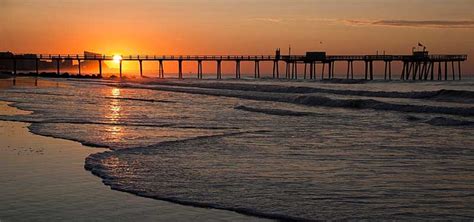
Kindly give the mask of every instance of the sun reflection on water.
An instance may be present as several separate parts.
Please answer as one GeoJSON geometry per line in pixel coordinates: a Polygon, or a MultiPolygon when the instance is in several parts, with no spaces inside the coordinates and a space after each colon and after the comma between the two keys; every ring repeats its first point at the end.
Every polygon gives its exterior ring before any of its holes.
{"type": "Polygon", "coordinates": [[[112,97],[116,98],[119,97],[120,97],[120,93],[121,93],[119,88],[113,88],[111,92],[112,93],[112,97]]]}
{"type": "Polygon", "coordinates": [[[122,109],[120,105],[120,101],[116,99],[112,99],[112,100],[109,104],[109,111],[108,116],[107,118],[113,123],[118,123],[120,119],[121,115],[121,109],[122,109]]]}
{"type": "Polygon", "coordinates": [[[121,121],[121,115],[122,109],[121,102],[119,99],[115,99],[120,97],[121,93],[119,88],[113,88],[110,93],[112,98],[110,102],[108,107],[108,111],[105,116],[107,120],[111,123],[105,130],[108,134],[107,137],[109,140],[117,142],[121,140],[123,135],[123,130],[122,126],[118,125],[121,121]]]}

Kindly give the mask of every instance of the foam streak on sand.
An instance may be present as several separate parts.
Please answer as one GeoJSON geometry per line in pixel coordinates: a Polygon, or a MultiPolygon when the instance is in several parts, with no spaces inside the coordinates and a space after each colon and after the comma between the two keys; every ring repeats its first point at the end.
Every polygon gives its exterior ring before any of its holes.
{"type": "MultiPolygon", "coordinates": [[[[219,82],[177,81],[163,84],[149,83],[101,83],[81,81],[69,83],[71,89],[59,88],[36,89],[18,88],[1,93],[0,98],[12,101],[16,107],[34,112],[28,116],[5,117],[0,115],[0,119],[12,119],[31,122],[30,130],[34,133],[107,146],[113,150],[91,155],[87,158],[85,168],[103,179],[104,183],[114,189],[142,196],[195,206],[225,209],[268,218],[307,220],[384,220],[408,220],[431,219],[466,220],[474,217],[474,176],[474,140],[472,104],[454,100],[449,102],[432,99],[393,98],[370,96],[343,95],[344,90],[361,91],[361,87],[367,87],[369,91],[381,92],[388,86],[383,83],[312,85],[317,83],[270,82],[283,90],[295,84],[311,88],[334,88],[338,93],[324,93],[264,92],[257,90],[240,90],[228,85],[221,86],[219,82]]],[[[473,84],[463,82],[461,87],[448,84],[430,83],[390,86],[394,92],[407,93],[414,89],[423,92],[446,90],[464,90],[473,84]]],[[[247,81],[247,88],[266,88],[261,83],[247,81]]]]}

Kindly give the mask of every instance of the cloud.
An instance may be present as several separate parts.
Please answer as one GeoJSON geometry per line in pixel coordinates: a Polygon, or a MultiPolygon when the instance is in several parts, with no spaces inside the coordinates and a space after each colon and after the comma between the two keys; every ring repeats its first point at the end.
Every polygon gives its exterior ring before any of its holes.
{"type": "Polygon", "coordinates": [[[341,23],[346,25],[357,26],[375,26],[398,27],[428,28],[474,28],[474,20],[380,20],[358,19],[351,19],[353,20],[345,19],[321,18],[289,18],[267,17],[257,17],[255,18],[249,18],[248,21],[254,21],[279,24],[297,22],[322,22],[328,24],[337,24],[341,23]]]}
{"type": "Polygon", "coordinates": [[[251,21],[256,21],[272,23],[282,23],[301,22],[331,22],[336,23],[340,21],[341,20],[336,19],[322,18],[313,18],[309,17],[303,18],[294,18],[288,17],[284,18],[270,17],[257,17],[255,18],[250,18],[246,20],[251,21]]]}
{"type": "Polygon", "coordinates": [[[433,28],[474,28],[474,20],[417,20],[341,20],[345,23],[351,25],[360,25],[379,26],[402,27],[410,27],[433,28]]]}
{"type": "Polygon", "coordinates": [[[257,18],[252,18],[248,20],[255,21],[265,22],[274,23],[281,23],[285,20],[284,19],[278,18],[270,18],[264,17],[261,17],[257,18]]]}

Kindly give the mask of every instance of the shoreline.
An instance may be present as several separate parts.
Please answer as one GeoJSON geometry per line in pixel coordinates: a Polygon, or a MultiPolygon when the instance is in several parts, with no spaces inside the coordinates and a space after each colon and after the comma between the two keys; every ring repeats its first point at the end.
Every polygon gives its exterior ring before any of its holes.
{"type": "MultiPolygon", "coordinates": [[[[133,220],[146,221],[169,220],[192,220],[196,219],[210,221],[255,221],[264,219],[256,217],[251,217],[231,211],[186,206],[165,201],[142,197],[125,192],[116,191],[103,184],[100,178],[95,176],[84,168],[85,158],[92,154],[103,152],[110,149],[88,147],[77,142],[33,134],[28,129],[29,123],[6,121],[0,121],[0,129],[2,141],[0,148],[0,163],[1,169],[7,169],[0,172],[0,176],[8,179],[0,181],[1,188],[0,193],[0,220],[9,221],[22,221],[26,220],[45,221],[54,221],[72,219],[81,221],[96,220],[133,220]]],[[[28,114],[28,112],[11,107],[8,102],[0,101],[0,114],[4,115],[19,114],[28,114]]]]}

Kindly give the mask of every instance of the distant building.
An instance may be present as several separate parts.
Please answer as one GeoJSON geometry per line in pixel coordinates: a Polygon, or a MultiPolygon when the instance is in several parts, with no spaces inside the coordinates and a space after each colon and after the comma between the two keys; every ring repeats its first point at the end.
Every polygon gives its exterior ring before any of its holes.
{"type": "MultiPolygon", "coordinates": [[[[82,61],[81,64],[81,68],[90,72],[97,72],[99,68],[99,64],[98,64],[97,60],[87,60],[88,58],[90,59],[95,58],[99,58],[103,56],[102,54],[86,51],[84,51],[84,58],[86,58],[86,60],[82,61]]],[[[103,62],[102,67],[104,70],[108,69],[108,66],[104,63],[103,62]]]]}
{"type": "Polygon", "coordinates": [[[322,61],[326,59],[326,52],[306,52],[306,59],[312,61],[322,61]]]}
{"type": "MultiPolygon", "coordinates": [[[[11,52],[0,52],[0,58],[12,58],[14,57],[19,58],[23,58],[18,60],[17,59],[16,64],[17,70],[35,70],[35,64],[36,66],[35,59],[37,58],[36,55],[32,54],[28,54],[16,55],[11,52]]],[[[1,59],[0,62],[0,70],[12,70],[13,68],[13,60],[7,59],[1,59]]]]}
{"type": "Polygon", "coordinates": [[[102,54],[86,51],[84,51],[84,57],[87,58],[91,59],[92,58],[98,58],[103,56],[102,54]]]}
{"type": "MultiPolygon", "coordinates": [[[[15,57],[20,59],[16,60],[16,66],[17,70],[22,71],[32,71],[36,70],[36,63],[37,55],[33,54],[26,54],[16,55],[11,52],[0,52],[0,58],[11,58],[15,57]]],[[[97,60],[82,60],[81,63],[81,70],[84,70],[84,72],[91,72],[93,73],[98,72],[99,66],[97,60]]],[[[38,66],[39,70],[56,70],[57,64],[56,60],[39,60],[38,66]]],[[[74,70],[74,71],[78,69],[78,65],[74,63],[75,59],[61,59],[60,62],[61,70],[74,70]]],[[[0,59],[0,70],[7,70],[9,71],[13,69],[13,60],[9,59],[0,59]]],[[[101,57],[101,54],[85,51],[84,52],[84,58],[94,58],[101,57]]],[[[103,69],[108,69],[107,65],[103,62],[103,69]]]]}
{"type": "MultiPolygon", "coordinates": [[[[12,60],[0,59],[0,70],[11,70],[13,66],[12,60]]],[[[13,57],[14,54],[10,52],[0,52],[0,58],[9,58],[13,57]]]]}
{"type": "Polygon", "coordinates": [[[429,57],[429,52],[424,50],[422,51],[413,51],[413,57],[418,58],[425,58],[429,57]]]}

